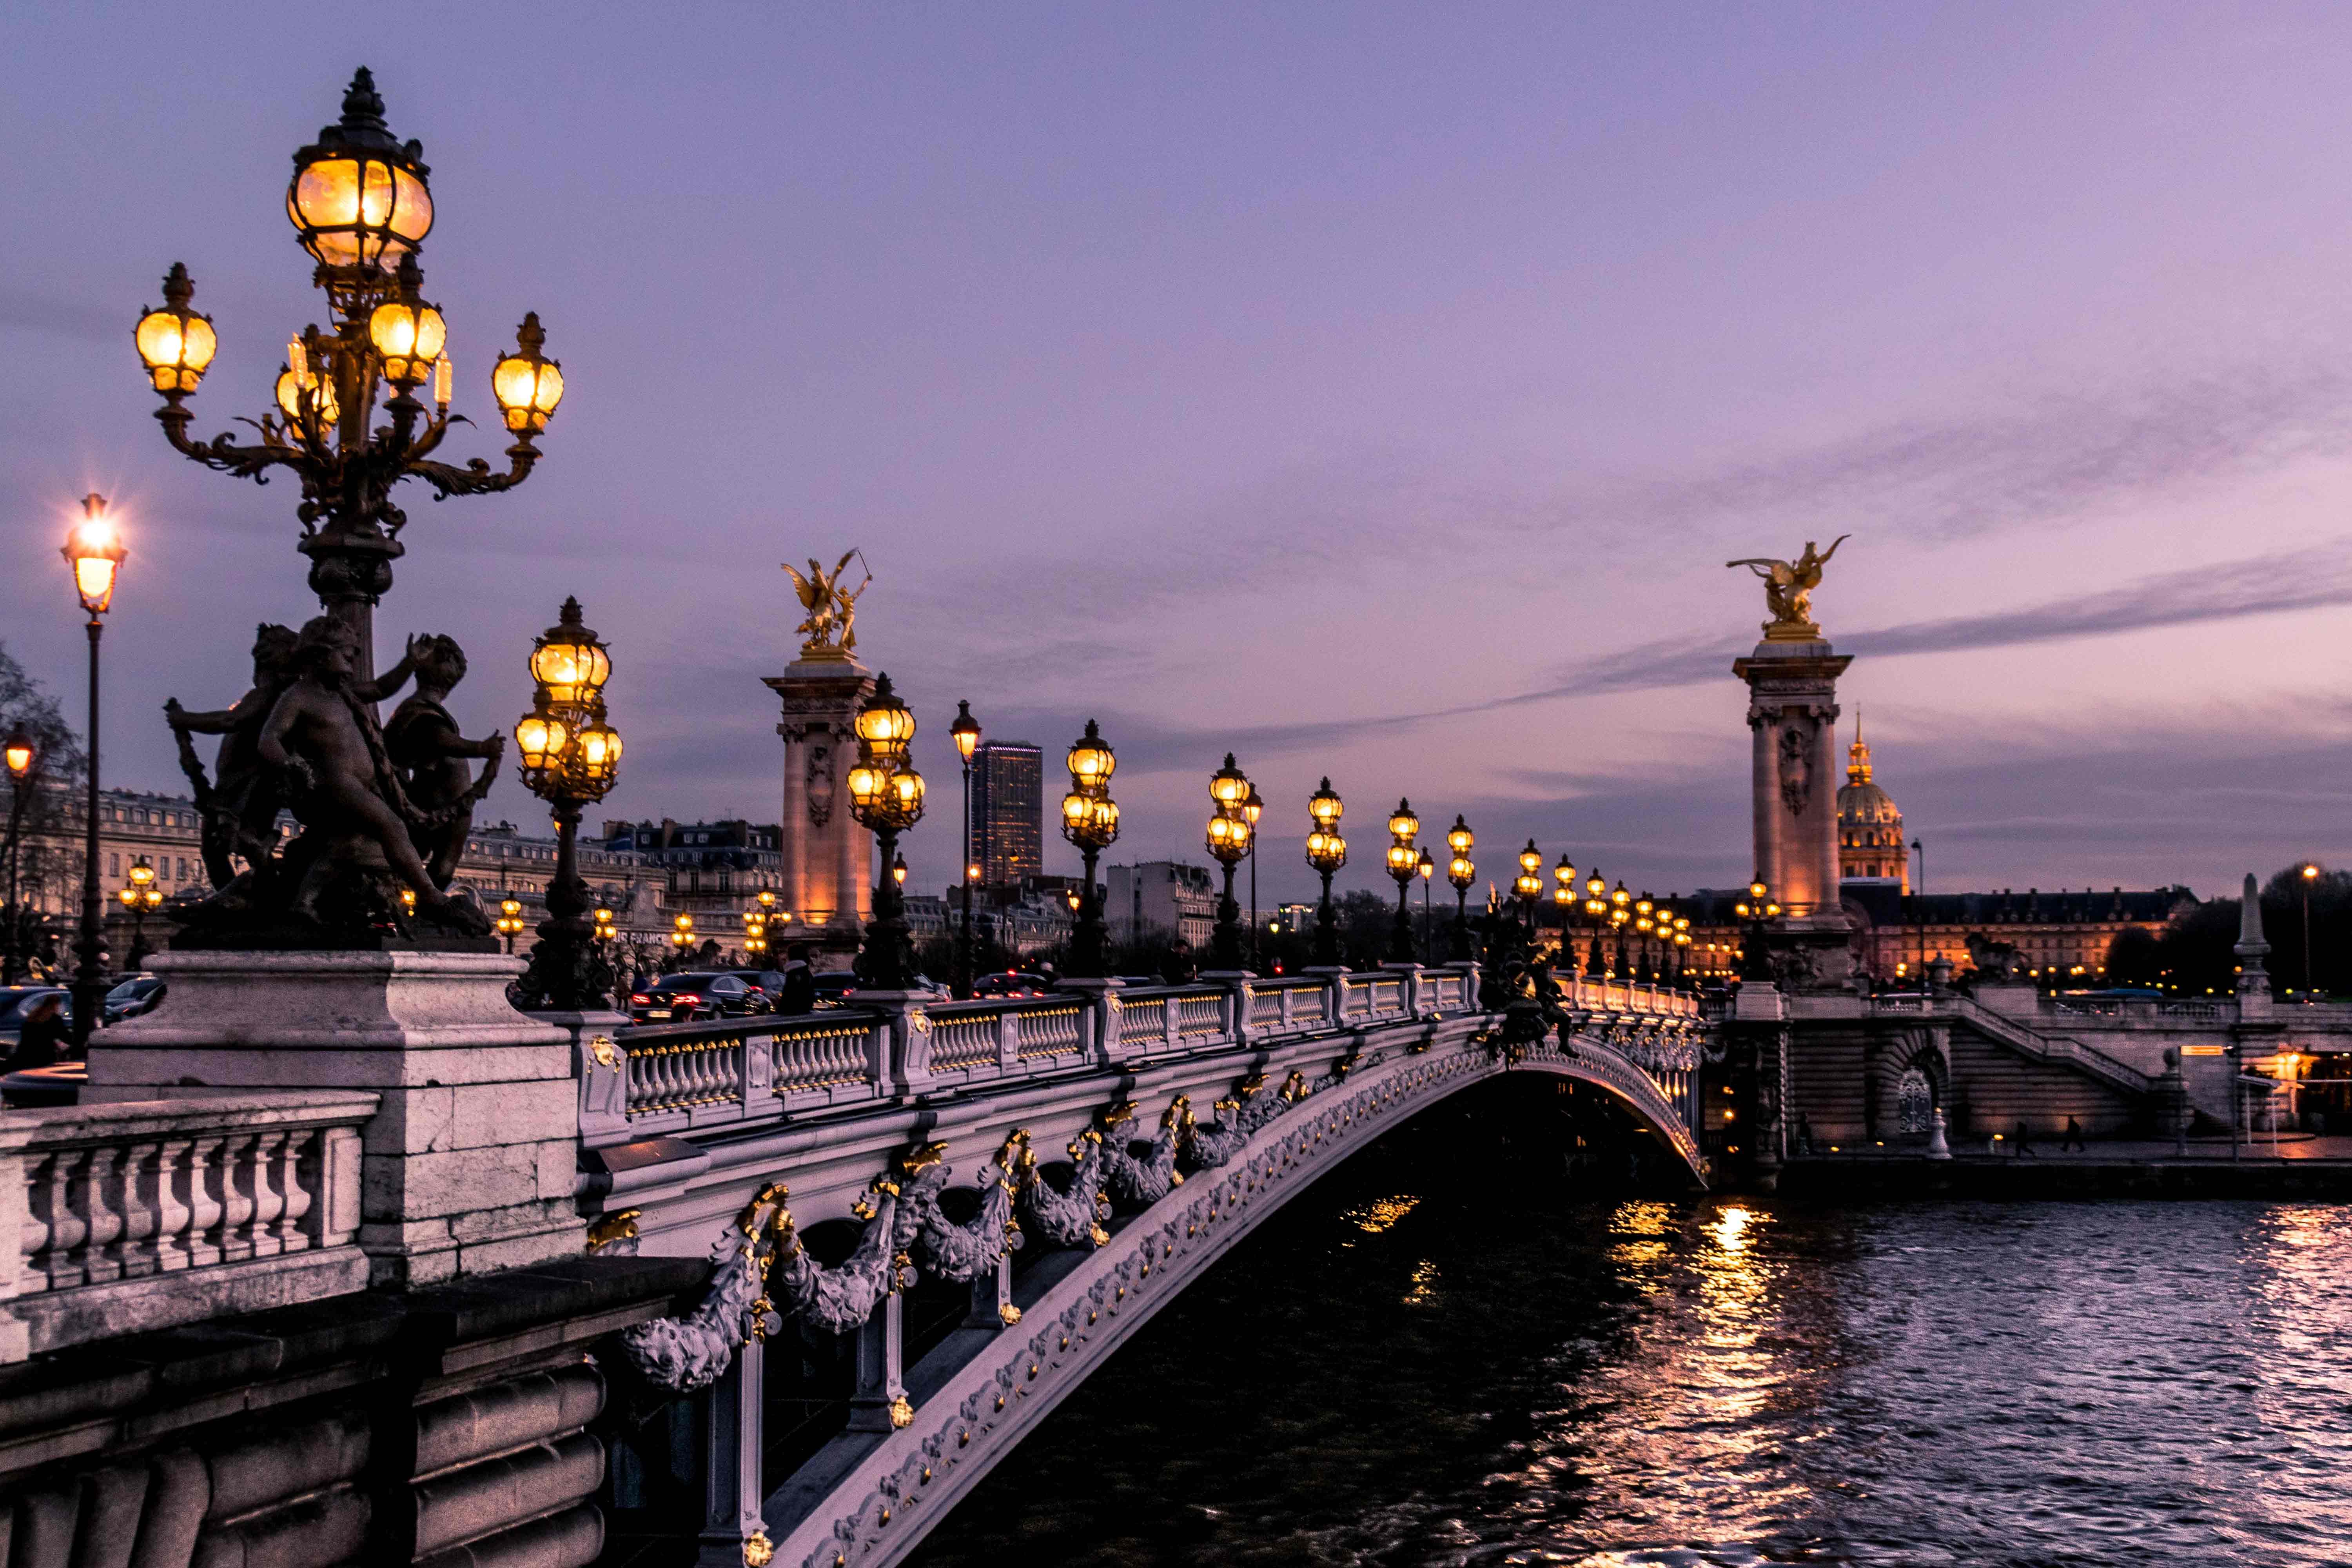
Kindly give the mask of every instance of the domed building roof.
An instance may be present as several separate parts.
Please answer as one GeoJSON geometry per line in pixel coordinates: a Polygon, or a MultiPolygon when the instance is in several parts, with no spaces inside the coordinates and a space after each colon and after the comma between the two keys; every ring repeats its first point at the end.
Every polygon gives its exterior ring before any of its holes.
{"type": "Polygon", "coordinates": [[[1848,782],[1836,792],[1842,879],[1894,880],[1906,890],[1909,858],[1904,839],[1902,813],[1885,791],[1873,781],[1873,769],[1868,744],[1862,739],[1858,713],[1856,735],[1849,749],[1848,782]]]}

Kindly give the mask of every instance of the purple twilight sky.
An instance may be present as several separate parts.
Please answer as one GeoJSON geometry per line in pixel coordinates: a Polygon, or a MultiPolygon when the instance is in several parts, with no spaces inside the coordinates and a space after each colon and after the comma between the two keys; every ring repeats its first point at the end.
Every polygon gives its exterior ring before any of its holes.
{"type": "MultiPolygon", "coordinates": [[[[1269,801],[1260,900],[1305,893],[1303,798],[1326,772],[1351,804],[1352,886],[1380,885],[1378,818],[1404,793],[1433,826],[1466,812],[1490,876],[1526,837],[1659,893],[1747,876],[1745,692],[1727,668],[1762,614],[1756,584],[1721,563],[1850,532],[1815,608],[1853,666],[1843,687],[1940,887],[2190,883],[2206,894],[2298,856],[2348,857],[2345,634],[2352,620],[2352,16],[2339,6],[1374,6],[404,7],[400,12],[24,4],[6,16],[0,405],[0,638],[78,711],[81,637],[56,546],[83,490],[114,496],[132,552],[108,636],[110,783],[180,786],[158,705],[234,698],[253,622],[309,615],[291,493],[204,472],[163,446],[129,335],[170,261],[185,260],[224,344],[195,405],[199,436],[261,408],[289,330],[325,314],[280,207],[290,153],[331,119],[353,66],[373,66],[396,132],[423,139],[437,200],[426,287],[450,317],[460,410],[488,419],[488,365],[527,308],[541,311],[570,384],[538,475],[510,496],[438,504],[407,486],[408,550],[378,632],[450,631],[474,663],[452,706],[476,731],[510,724],[530,696],[521,658],[568,592],[614,643],[626,781],[604,815],[776,815],[774,712],[760,680],[791,658],[797,608],[778,563],[862,546],[878,578],[860,609],[861,649],[916,706],[935,814],[907,844],[920,885],[953,876],[953,701],[967,697],[993,735],[1063,747],[1093,715],[1119,750],[1126,858],[1200,854],[1206,774],[1233,748],[1269,801]]],[[[543,821],[508,782],[486,813],[543,821]]],[[[485,428],[452,440],[460,457],[502,445],[485,428]]]]}

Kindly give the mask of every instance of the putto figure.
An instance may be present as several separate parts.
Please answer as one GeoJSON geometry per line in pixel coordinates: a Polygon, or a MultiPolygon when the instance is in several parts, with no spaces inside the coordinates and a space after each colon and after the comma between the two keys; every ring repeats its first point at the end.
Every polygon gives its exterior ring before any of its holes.
{"type": "Polygon", "coordinates": [[[467,770],[432,749],[440,733],[429,717],[463,671],[463,655],[448,638],[415,637],[400,662],[376,681],[357,681],[358,633],[339,619],[320,616],[297,633],[265,624],[256,636],[254,688],[228,710],[192,714],[173,701],[166,710],[205,819],[207,867],[222,889],[188,914],[175,947],[346,948],[414,942],[488,951],[495,946],[479,909],[446,897],[416,846],[444,847],[443,829],[467,817],[489,779],[453,786],[447,770],[467,770]],[[414,715],[414,770],[433,800],[424,806],[411,801],[371,709],[422,668],[425,688],[402,710],[414,715]],[[222,733],[219,784],[206,781],[188,737],[195,733],[222,733]],[[277,824],[280,809],[291,811],[302,830],[279,848],[277,824]]]}
{"type": "Polygon", "coordinates": [[[470,832],[473,806],[486,795],[498,770],[506,737],[498,732],[479,741],[467,741],[444,703],[468,670],[465,653],[453,637],[437,635],[412,640],[416,688],[384,724],[384,745],[410,805],[428,820],[412,823],[410,836],[436,888],[446,891],[456,872],[470,832]],[[478,781],[468,766],[468,758],[488,763],[478,781]]]}
{"type": "MultiPolygon", "coordinates": [[[[290,666],[298,634],[283,625],[264,623],[256,627],[251,689],[227,710],[188,711],[176,698],[166,700],[165,711],[203,822],[201,847],[212,886],[240,904],[248,898],[254,870],[269,858],[278,844],[277,815],[284,805],[277,773],[263,763],[258,748],[259,737],[278,700],[294,676],[290,666]],[[222,735],[214,777],[208,780],[190,738],[195,734],[222,735]]],[[[362,702],[380,702],[407,680],[423,643],[413,637],[403,658],[375,681],[353,685],[353,693],[362,702]]]]}
{"type": "Polygon", "coordinates": [[[808,614],[795,630],[803,634],[803,658],[845,659],[856,648],[854,624],[856,600],[872,583],[872,574],[859,550],[853,548],[843,555],[829,574],[816,558],[810,558],[806,575],[787,563],[782,566],[793,580],[799,602],[808,614]],[[841,586],[847,566],[856,559],[866,574],[855,590],[841,586]]]}
{"type": "Polygon", "coordinates": [[[1817,552],[1814,542],[1809,540],[1795,563],[1776,558],[1749,558],[1727,562],[1727,567],[1747,566],[1764,582],[1768,606],[1774,618],[1761,626],[1767,641],[1808,641],[1819,639],[1822,629],[1810,618],[1810,595],[1822,582],[1823,568],[1848,534],[1837,537],[1827,551],[1817,552]]]}

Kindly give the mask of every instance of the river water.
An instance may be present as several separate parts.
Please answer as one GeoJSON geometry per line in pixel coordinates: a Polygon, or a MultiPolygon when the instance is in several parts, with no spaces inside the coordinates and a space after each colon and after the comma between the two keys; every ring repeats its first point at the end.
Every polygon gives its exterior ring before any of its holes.
{"type": "Polygon", "coordinates": [[[961,1505],[914,1560],[929,1568],[1007,1564],[2352,1564],[2352,1212],[2325,1205],[2244,1202],[1923,1203],[1817,1206],[1766,1199],[1606,1194],[1523,1161],[1500,1169],[1458,1121],[1395,1132],[1291,1204],[1137,1334],[961,1505]]]}

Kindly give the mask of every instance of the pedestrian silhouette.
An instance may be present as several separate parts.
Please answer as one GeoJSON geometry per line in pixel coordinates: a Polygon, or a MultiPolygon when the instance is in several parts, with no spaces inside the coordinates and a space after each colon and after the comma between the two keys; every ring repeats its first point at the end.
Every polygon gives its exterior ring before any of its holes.
{"type": "Polygon", "coordinates": [[[2088,1152],[2077,1119],[2070,1115],[2067,1119],[2062,1146],[2062,1153],[2071,1148],[2088,1152]]]}
{"type": "Polygon", "coordinates": [[[2039,1157],[2030,1142],[2028,1124],[2021,1119],[2016,1124],[2014,1135],[2014,1157],[2039,1157]]]}

